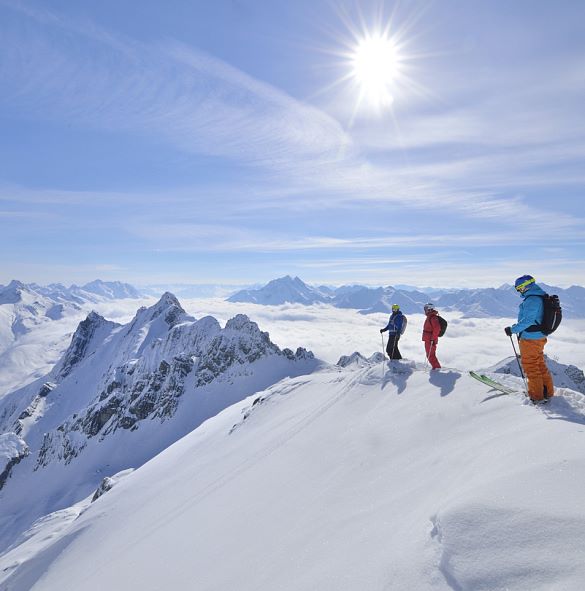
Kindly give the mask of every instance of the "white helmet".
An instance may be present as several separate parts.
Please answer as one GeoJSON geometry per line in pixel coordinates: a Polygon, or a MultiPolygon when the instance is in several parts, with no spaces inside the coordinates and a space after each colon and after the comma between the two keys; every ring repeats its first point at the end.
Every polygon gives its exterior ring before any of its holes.
{"type": "Polygon", "coordinates": [[[424,312],[427,313],[430,311],[431,311],[436,309],[433,303],[426,303],[424,306],[424,312]]]}

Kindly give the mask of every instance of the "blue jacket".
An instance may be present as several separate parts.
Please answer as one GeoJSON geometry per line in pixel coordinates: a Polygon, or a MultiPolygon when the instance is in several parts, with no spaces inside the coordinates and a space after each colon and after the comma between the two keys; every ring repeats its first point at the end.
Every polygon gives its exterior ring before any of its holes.
{"type": "Polygon", "coordinates": [[[387,331],[391,334],[395,335],[396,334],[400,335],[401,333],[404,320],[404,317],[401,311],[396,311],[398,312],[393,312],[389,319],[387,326],[382,331],[387,331]]]}
{"type": "Polygon", "coordinates": [[[528,332],[525,330],[531,326],[541,324],[543,317],[544,305],[542,297],[529,297],[532,296],[544,296],[545,292],[534,282],[526,291],[522,296],[523,300],[519,307],[518,322],[511,327],[512,333],[519,334],[522,339],[541,339],[547,336],[540,331],[528,332]]]}

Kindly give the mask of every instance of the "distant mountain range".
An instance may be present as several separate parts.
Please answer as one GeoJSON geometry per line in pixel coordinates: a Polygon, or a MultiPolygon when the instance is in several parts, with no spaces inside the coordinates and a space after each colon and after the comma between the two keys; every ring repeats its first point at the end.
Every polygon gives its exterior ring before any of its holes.
{"type": "MultiPolygon", "coordinates": [[[[188,299],[215,298],[224,298],[238,290],[242,289],[243,285],[227,284],[190,284],[182,283],[180,284],[172,283],[166,284],[158,284],[140,285],[140,291],[141,295],[159,298],[164,292],[168,291],[172,293],[181,300],[188,299]]],[[[262,285],[246,285],[246,287],[258,288],[262,285]]]]}
{"type": "MultiPolygon", "coordinates": [[[[400,288],[391,286],[374,288],[361,285],[351,285],[334,288],[310,286],[297,277],[286,276],[272,281],[258,289],[241,290],[228,298],[229,302],[245,302],[266,305],[278,305],[289,303],[308,305],[320,303],[326,303],[336,307],[354,309],[363,314],[380,313],[390,313],[392,304],[399,304],[405,314],[422,313],[423,305],[430,301],[442,312],[458,311],[470,318],[495,317],[516,317],[520,298],[511,285],[503,285],[497,288],[457,289],[443,289],[427,288],[423,290],[400,288]]],[[[545,291],[559,295],[565,317],[585,318],[585,287],[575,286],[565,289],[540,283],[545,291]]]]}
{"type": "Polygon", "coordinates": [[[103,298],[110,299],[138,298],[143,295],[134,287],[128,283],[103,281],[98,279],[80,286],[73,284],[69,287],[59,283],[50,284],[46,286],[42,286],[35,283],[26,284],[16,280],[11,281],[7,286],[0,286],[0,304],[12,294],[12,298],[18,298],[22,292],[39,295],[57,302],[71,302],[81,304],[88,302],[100,302],[103,298]]]}
{"type": "Polygon", "coordinates": [[[75,304],[96,303],[108,299],[140,298],[142,294],[130,284],[119,282],[109,282],[98,280],[93,281],[82,286],[72,285],[68,287],[58,283],[42,286],[35,283],[26,284],[17,280],[13,280],[6,286],[0,285],[0,304],[15,304],[22,302],[38,300],[39,304],[43,305],[48,308],[56,304],[75,304]]]}
{"type": "Polygon", "coordinates": [[[80,317],[96,304],[120,299],[135,298],[140,296],[139,292],[130,285],[118,282],[106,282],[98,280],[79,286],[66,287],[60,284],[42,286],[35,284],[25,284],[19,281],[14,280],[5,286],[0,286],[0,398],[8,387],[16,385],[31,372],[35,372],[51,359],[53,364],[66,343],[61,343],[61,337],[72,332],[71,321],[78,322],[80,317]]]}
{"type": "Polygon", "coordinates": [[[228,298],[229,302],[243,302],[267,305],[278,305],[286,303],[299,303],[308,305],[320,302],[324,303],[330,301],[332,297],[332,292],[328,289],[325,290],[309,286],[297,277],[286,276],[282,278],[271,281],[263,287],[256,289],[247,289],[239,291],[228,298]]]}

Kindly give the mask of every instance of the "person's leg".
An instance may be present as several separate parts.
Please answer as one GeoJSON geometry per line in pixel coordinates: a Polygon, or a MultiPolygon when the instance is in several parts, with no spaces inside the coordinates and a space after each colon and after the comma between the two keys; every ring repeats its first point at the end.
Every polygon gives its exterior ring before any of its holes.
{"type": "Polygon", "coordinates": [[[438,360],[436,356],[436,352],[437,344],[433,342],[432,346],[430,341],[424,341],[425,345],[425,350],[427,358],[430,364],[433,369],[438,369],[442,367],[438,360]]]}
{"type": "Polygon", "coordinates": [[[541,358],[541,365],[540,369],[543,380],[544,395],[547,398],[554,396],[554,385],[552,376],[546,364],[544,356],[544,347],[547,343],[547,339],[545,337],[543,345],[543,352],[541,358]]]}
{"type": "Polygon", "coordinates": [[[545,339],[520,339],[519,343],[522,366],[524,370],[528,384],[528,394],[531,400],[543,400],[544,396],[544,386],[542,370],[542,365],[544,364],[543,353],[545,339]]]}
{"type": "Polygon", "coordinates": [[[398,338],[396,335],[389,335],[388,343],[387,347],[387,351],[389,359],[393,360],[397,359],[401,359],[400,353],[397,345],[399,336],[398,338]]]}
{"type": "Polygon", "coordinates": [[[389,334],[388,338],[388,342],[386,347],[386,351],[389,359],[392,359],[393,351],[393,336],[389,334]]]}
{"type": "Polygon", "coordinates": [[[433,368],[433,369],[437,369],[441,368],[441,364],[436,356],[437,344],[435,341],[431,348],[431,364],[433,368]]]}
{"type": "Polygon", "coordinates": [[[395,342],[394,353],[394,359],[401,360],[402,358],[402,356],[400,351],[398,347],[399,339],[400,339],[400,335],[397,335],[395,342]]]}

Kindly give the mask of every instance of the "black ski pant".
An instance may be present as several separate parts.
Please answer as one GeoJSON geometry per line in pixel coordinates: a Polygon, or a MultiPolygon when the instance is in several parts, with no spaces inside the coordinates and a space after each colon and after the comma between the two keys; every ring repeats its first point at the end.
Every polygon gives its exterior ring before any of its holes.
{"type": "Polygon", "coordinates": [[[400,338],[400,334],[389,334],[388,339],[388,343],[386,349],[389,359],[399,360],[403,358],[399,350],[398,346],[398,342],[400,338]]]}

